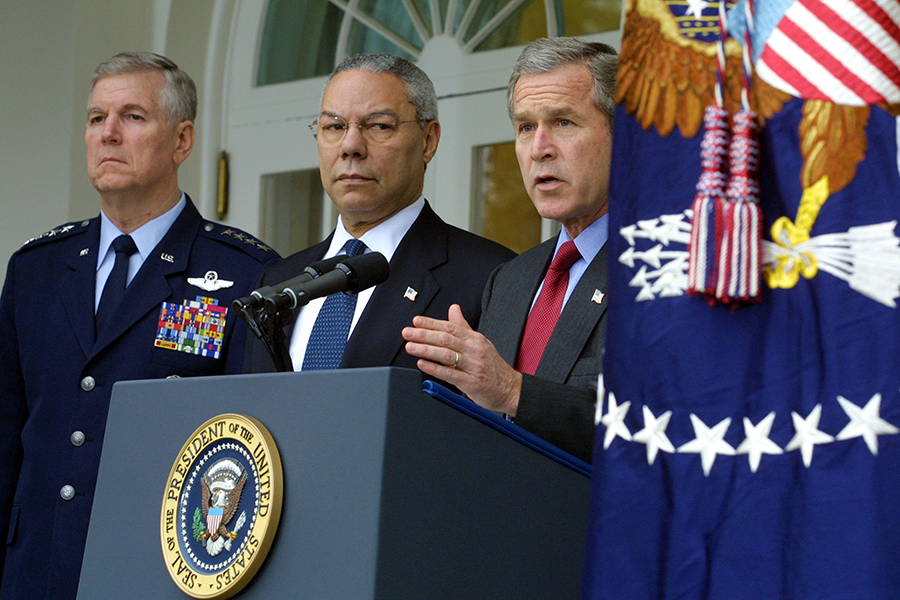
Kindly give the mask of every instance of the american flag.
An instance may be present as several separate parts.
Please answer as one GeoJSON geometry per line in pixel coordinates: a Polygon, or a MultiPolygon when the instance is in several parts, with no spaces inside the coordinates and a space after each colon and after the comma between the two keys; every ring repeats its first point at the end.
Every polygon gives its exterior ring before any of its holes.
{"type": "Polygon", "coordinates": [[[841,104],[857,106],[884,102],[893,103],[900,102],[900,6],[896,0],[756,0],[756,30],[754,48],[760,48],[755,66],[759,76],[773,86],[799,98],[825,100],[841,104]]]}

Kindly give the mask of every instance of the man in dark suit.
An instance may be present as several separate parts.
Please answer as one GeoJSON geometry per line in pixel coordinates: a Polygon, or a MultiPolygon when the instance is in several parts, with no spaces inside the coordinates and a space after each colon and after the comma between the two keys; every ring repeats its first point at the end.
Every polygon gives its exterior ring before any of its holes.
{"type": "MultiPolygon", "coordinates": [[[[404,352],[400,331],[417,315],[443,316],[453,302],[462,305],[477,323],[480,313],[480,295],[493,268],[515,256],[509,249],[442,222],[422,195],[426,167],[436,153],[440,136],[436,95],[429,77],[409,61],[385,53],[353,56],[338,66],[325,85],[319,118],[311,126],[317,141],[322,184],[340,214],[335,230],[323,242],[297,253],[268,268],[261,283],[269,287],[297,275],[312,262],[346,253],[351,245],[361,252],[378,251],[390,261],[390,276],[384,283],[356,295],[349,310],[353,315],[340,334],[342,347],[329,354],[331,360],[322,360],[324,345],[317,333],[332,299],[317,299],[297,311],[295,324],[285,328],[293,370],[383,366],[415,367],[415,360],[404,352]]],[[[262,342],[254,339],[249,342],[246,371],[272,371],[276,368],[262,342]]]]}
{"type": "MultiPolygon", "coordinates": [[[[85,136],[89,177],[100,196],[101,216],[60,226],[28,242],[11,257],[0,301],[0,457],[0,529],[4,534],[1,598],[19,599],[72,598],[76,596],[113,383],[124,380],[240,373],[242,366],[245,329],[230,309],[233,300],[248,293],[266,265],[277,257],[275,252],[245,233],[204,220],[177,183],[177,169],[193,150],[197,94],[192,80],[167,58],[147,53],[122,53],[100,64],[93,77],[85,136]]],[[[146,430],[133,432],[137,441],[149,443],[158,434],[148,422],[146,430]]]]}
{"type": "Polygon", "coordinates": [[[596,393],[605,335],[607,207],[616,66],[616,50],[604,44],[586,43],[569,37],[534,41],[522,51],[509,82],[508,108],[516,133],[516,151],[525,186],[541,217],[557,220],[563,226],[560,235],[528,251],[496,270],[485,289],[481,322],[477,332],[458,306],[451,307],[447,321],[418,317],[413,326],[403,330],[409,354],[419,357],[418,366],[423,372],[453,384],[479,405],[509,415],[516,423],[582,459],[590,461],[595,423],[596,393]]]}

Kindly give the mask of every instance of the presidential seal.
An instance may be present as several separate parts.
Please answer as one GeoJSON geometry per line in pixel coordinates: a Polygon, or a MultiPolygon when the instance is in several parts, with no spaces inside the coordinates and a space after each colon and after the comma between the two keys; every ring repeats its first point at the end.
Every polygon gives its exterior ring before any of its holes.
{"type": "Polygon", "coordinates": [[[171,470],[164,494],[161,513],[160,531],[163,554],[170,575],[180,590],[195,598],[228,599],[245,587],[261,566],[273,541],[281,513],[283,486],[281,461],[274,440],[263,425],[251,417],[233,414],[224,414],[211,419],[198,428],[183,446],[171,470]]]}

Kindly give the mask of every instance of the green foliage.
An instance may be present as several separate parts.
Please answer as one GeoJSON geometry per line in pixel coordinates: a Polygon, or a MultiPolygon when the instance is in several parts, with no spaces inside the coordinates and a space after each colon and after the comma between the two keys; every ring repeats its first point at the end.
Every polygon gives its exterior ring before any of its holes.
{"type": "Polygon", "coordinates": [[[204,521],[202,515],[200,508],[196,508],[194,513],[193,520],[193,536],[196,541],[200,541],[200,537],[206,530],[206,526],[204,521]]]}

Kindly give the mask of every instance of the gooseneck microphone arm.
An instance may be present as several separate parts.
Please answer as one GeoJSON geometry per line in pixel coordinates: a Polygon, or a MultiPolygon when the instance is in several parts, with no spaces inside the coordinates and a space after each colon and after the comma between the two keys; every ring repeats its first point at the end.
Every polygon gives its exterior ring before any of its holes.
{"type": "Polygon", "coordinates": [[[249,296],[235,300],[232,305],[234,309],[255,335],[262,341],[279,372],[292,371],[293,367],[283,329],[294,321],[294,309],[304,306],[312,300],[335,293],[356,293],[379,284],[386,280],[389,274],[388,262],[381,253],[373,252],[352,257],[341,255],[315,263],[306,268],[300,275],[274,286],[266,286],[253,291],[249,296]]]}
{"type": "Polygon", "coordinates": [[[263,308],[266,298],[282,293],[287,288],[294,287],[308,282],[324,273],[331,271],[340,263],[347,259],[347,255],[339,255],[328,259],[322,260],[307,266],[300,275],[273,286],[265,286],[251,292],[249,296],[237,299],[233,302],[233,306],[236,310],[245,309],[258,309],[263,308]]]}
{"type": "Polygon", "coordinates": [[[285,286],[281,293],[270,296],[265,299],[266,311],[286,309],[293,309],[304,306],[314,299],[341,292],[356,293],[379,284],[386,280],[389,274],[389,265],[382,253],[373,252],[348,258],[336,265],[334,269],[312,280],[293,286],[285,286]]]}
{"type": "Polygon", "coordinates": [[[333,270],[335,266],[348,257],[344,254],[316,262],[306,267],[300,275],[272,286],[265,286],[253,291],[248,296],[237,299],[231,304],[233,308],[255,336],[263,343],[279,372],[287,372],[293,369],[283,329],[293,321],[293,314],[289,311],[272,314],[264,312],[265,299],[273,295],[281,293],[286,287],[296,286],[314,279],[323,273],[333,270]]]}

